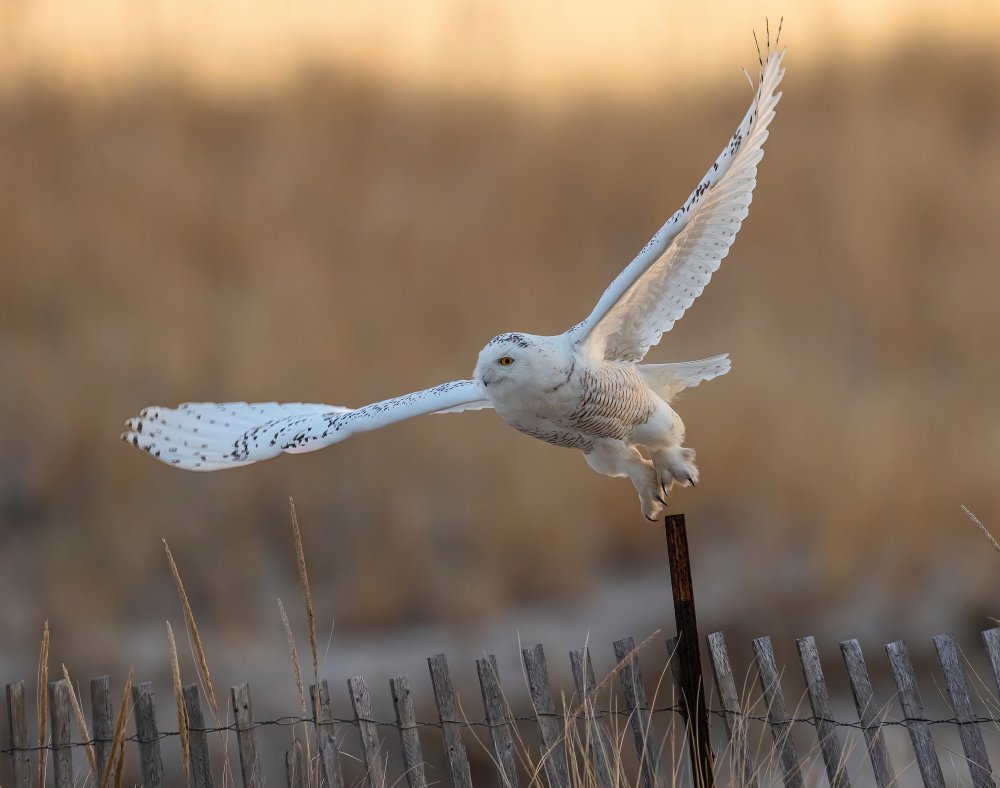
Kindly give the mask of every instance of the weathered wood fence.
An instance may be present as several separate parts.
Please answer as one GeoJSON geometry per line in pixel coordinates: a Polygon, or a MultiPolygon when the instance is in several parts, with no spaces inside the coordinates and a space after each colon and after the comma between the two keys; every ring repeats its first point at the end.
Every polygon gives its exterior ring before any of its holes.
{"type": "MultiPolygon", "coordinates": [[[[475,661],[482,700],[460,704],[445,655],[427,659],[438,719],[418,722],[408,679],[400,675],[388,682],[396,719],[381,722],[372,718],[371,692],[363,675],[345,682],[354,716],[334,718],[328,682],[311,686],[312,713],[273,720],[254,719],[249,685],[232,687],[226,724],[207,725],[202,691],[196,683],[182,688],[177,727],[159,731],[153,688],[147,681],[130,687],[131,735],[115,717],[109,676],[90,680],[91,737],[84,737],[74,709],[73,689],[65,679],[48,684],[48,737],[41,742],[29,733],[26,683],[7,684],[9,744],[3,751],[10,759],[12,784],[18,788],[47,783],[56,786],[116,784],[126,746],[134,748],[145,788],[180,784],[182,768],[165,769],[160,743],[169,737],[186,740],[181,752],[190,786],[242,785],[246,788],[279,784],[336,788],[359,781],[372,788],[405,783],[413,788],[444,781],[429,775],[424,750],[432,731],[441,740],[431,758],[442,765],[451,785],[461,788],[474,784],[467,747],[470,731],[479,730],[471,745],[489,751],[476,754],[494,771],[482,780],[500,786],[539,785],[652,786],[697,783],[698,770],[664,766],[664,749],[672,749],[667,731],[677,720],[685,734],[681,703],[650,702],[632,637],[613,643],[616,665],[604,681],[597,683],[588,648],[568,654],[575,686],[567,693],[553,692],[542,645],[521,650],[533,711],[521,716],[512,715],[493,656],[475,661]],[[261,769],[259,737],[280,726],[296,726],[295,737],[286,755],[286,773],[280,780],[261,769]],[[239,766],[211,762],[209,738],[215,736],[235,739],[239,766]],[[345,749],[361,752],[362,770],[349,758],[355,779],[344,781],[345,749]],[[620,707],[599,704],[612,683],[619,684],[620,707]],[[535,729],[538,744],[531,748],[517,728],[529,724],[535,729]],[[388,752],[394,749],[403,773],[390,774],[388,752]]],[[[891,720],[884,715],[889,698],[876,699],[858,640],[839,644],[857,711],[856,719],[835,719],[814,638],[796,641],[812,714],[801,717],[789,712],[769,637],[753,640],[753,668],[764,703],[763,713],[750,713],[747,688],[740,692],[722,632],[707,636],[708,655],[714,675],[715,754],[728,761],[734,784],[755,786],[769,783],[776,774],[786,786],[805,786],[801,755],[793,741],[792,730],[807,729],[821,757],[830,786],[898,785],[900,771],[915,762],[924,786],[948,786],[930,729],[944,725],[958,728],[967,770],[959,784],[996,785],[983,734],[984,725],[995,737],[1000,726],[995,696],[987,701],[988,714],[977,714],[958,645],[949,634],[933,638],[952,714],[934,721],[926,714],[914,671],[902,640],[884,646],[903,716],[891,720]],[[883,733],[890,725],[905,728],[912,743],[912,757],[893,764],[883,733]],[[847,756],[843,732],[864,733],[866,764],[847,756]],[[768,747],[751,746],[750,724],[769,725],[772,739],[768,747]]],[[[982,634],[1000,694],[1000,628],[982,634]]],[[[665,645],[676,652],[676,638],[665,645]]]]}
{"type": "MultiPolygon", "coordinates": [[[[411,788],[447,781],[456,788],[487,784],[509,787],[547,785],[551,788],[731,784],[751,787],[779,783],[789,788],[822,782],[820,770],[832,788],[899,786],[904,779],[933,788],[955,785],[996,786],[984,734],[1000,739],[1000,627],[981,633],[992,674],[991,686],[976,673],[970,686],[968,664],[952,635],[932,638],[941,674],[924,675],[924,686],[942,687],[948,713],[929,717],[905,643],[899,640],[883,647],[895,690],[876,693],[860,643],[856,638],[839,643],[844,671],[857,713],[836,715],[815,638],[797,640],[798,659],[805,690],[786,696],[793,670],[781,671],[769,637],[753,639],[751,664],[737,673],[721,631],[707,636],[707,656],[715,682],[704,680],[683,516],[671,516],[666,523],[677,636],[657,644],[625,638],[597,657],[606,668],[597,675],[587,647],[568,653],[572,686],[553,686],[542,644],[520,650],[524,674],[502,684],[494,655],[475,660],[480,699],[461,700],[444,654],[427,659],[437,719],[420,721],[408,678],[399,675],[388,682],[395,720],[374,719],[372,695],[364,675],[346,680],[351,716],[335,717],[330,685],[324,679],[301,691],[299,713],[277,719],[255,718],[249,684],[236,685],[220,709],[210,684],[181,686],[176,674],[172,695],[176,724],[160,731],[152,683],[127,684],[118,705],[113,702],[110,676],[90,681],[90,725],[68,677],[38,686],[38,705],[29,704],[24,681],[7,685],[8,745],[0,751],[9,757],[11,786],[121,785],[126,777],[126,750],[136,755],[145,788],[186,784],[200,788],[286,784],[291,788],[339,788],[354,784],[378,788],[406,783],[411,788]],[[264,767],[276,728],[284,728],[285,773],[279,778],[264,767]],[[166,763],[161,744],[180,742],[180,763],[166,763]],[[886,733],[908,732],[909,749],[889,747],[886,733]],[[933,736],[932,731],[957,732],[961,749],[933,736]],[[531,708],[517,715],[512,709],[526,688],[531,708]],[[29,715],[34,711],[38,726],[29,735],[29,715]],[[798,711],[807,696],[811,715],[798,711]],[[890,714],[891,702],[897,701],[902,714],[890,714]]],[[[459,687],[471,684],[472,664],[459,674],[459,687]]]]}

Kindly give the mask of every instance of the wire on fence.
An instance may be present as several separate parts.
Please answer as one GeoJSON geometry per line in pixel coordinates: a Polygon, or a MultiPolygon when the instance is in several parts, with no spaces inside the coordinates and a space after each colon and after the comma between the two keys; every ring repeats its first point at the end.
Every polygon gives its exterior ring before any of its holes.
{"type": "MultiPolygon", "coordinates": [[[[440,729],[445,724],[455,724],[470,728],[497,728],[509,723],[492,724],[487,720],[457,720],[417,721],[405,726],[395,721],[385,721],[363,718],[334,718],[324,722],[357,726],[361,723],[370,723],[380,727],[402,730],[422,727],[440,729]]],[[[750,714],[742,711],[730,711],[746,720],[779,725],[806,724],[816,727],[820,723],[831,724],[837,727],[863,731],[867,727],[860,721],[848,722],[816,716],[794,717],[775,722],[765,715],[750,714]]],[[[947,725],[964,726],[985,724],[1000,726],[1000,718],[977,716],[962,720],[952,717],[939,719],[909,718],[882,721],[870,727],[905,727],[917,722],[928,725],[947,725]]],[[[315,717],[288,715],[269,720],[254,721],[249,727],[253,729],[268,727],[286,727],[301,724],[317,725],[315,717]]],[[[628,717],[634,710],[600,709],[587,714],[583,710],[572,716],[581,721],[617,716],[628,717]]],[[[16,752],[52,751],[57,749],[51,744],[0,748],[0,755],[11,755],[16,752]]],[[[509,722],[537,722],[539,717],[567,718],[568,714],[540,712],[536,714],[509,717],[509,722]]],[[[210,734],[237,731],[236,722],[223,726],[189,728],[194,732],[210,734]]],[[[646,707],[647,713],[682,713],[681,705],[646,707]]],[[[99,740],[92,739],[59,744],[60,749],[67,746],[74,748],[94,746],[99,740]]],[[[160,731],[154,740],[161,740],[181,736],[181,731],[160,731]]],[[[708,708],[709,714],[722,718],[727,712],[722,709],[708,708]]],[[[127,742],[139,742],[137,734],[124,737],[127,742]]]]}

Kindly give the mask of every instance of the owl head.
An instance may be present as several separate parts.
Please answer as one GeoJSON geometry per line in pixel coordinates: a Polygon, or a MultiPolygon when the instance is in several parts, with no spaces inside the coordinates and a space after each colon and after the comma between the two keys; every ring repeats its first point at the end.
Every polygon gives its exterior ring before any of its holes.
{"type": "Polygon", "coordinates": [[[558,337],[545,337],[519,333],[504,333],[491,340],[481,351],[473,374],[475,379],[483,384],[488,391],[497,392],[508,388],[513,384],[520,389],[526,387],[546,389],[565,381],[572,364],[572,353],[558,337]]]}

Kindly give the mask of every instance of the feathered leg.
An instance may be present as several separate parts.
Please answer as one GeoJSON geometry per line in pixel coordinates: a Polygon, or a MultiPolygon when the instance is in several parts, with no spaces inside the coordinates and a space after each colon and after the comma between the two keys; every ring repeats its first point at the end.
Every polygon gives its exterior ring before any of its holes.
{"type": "Polygon", "coordinates": [[[613,476],[626,476],[630,478],[638,493],[643,514],[649,521],[656,521],[666,506],[666,501],[653,463],[643,458],[638,449],[622,441],[612,440],[602,440],[595,443],[594,448],[584,456],[591,468],[604,475],[613,476]]]}

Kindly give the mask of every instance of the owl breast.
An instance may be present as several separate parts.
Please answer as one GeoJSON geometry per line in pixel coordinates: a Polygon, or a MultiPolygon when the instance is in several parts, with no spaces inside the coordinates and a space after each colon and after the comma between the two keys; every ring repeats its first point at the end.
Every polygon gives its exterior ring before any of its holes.
{"type": "Polygon", "coordinates": [[[548,396],[536,400],[537,408],[498,409],[499,414],[520,432],[554,445],[590,452],[596,439],[626,440],[636,427],[648,421],[656,409],[646,383],[633,366],[605,363],[598,366],[580,366],[557,391],[547,392],[548,396]]]}

